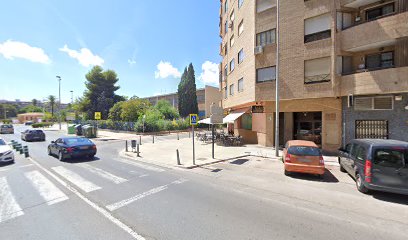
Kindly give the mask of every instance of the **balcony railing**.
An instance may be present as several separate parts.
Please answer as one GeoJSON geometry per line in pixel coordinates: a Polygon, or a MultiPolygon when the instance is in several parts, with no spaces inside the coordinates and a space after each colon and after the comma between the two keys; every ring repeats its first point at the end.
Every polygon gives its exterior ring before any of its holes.
{"type": "Polygon", "coordinates": [[[321,83],[326,82],[330,82],[331,80],[331,74],[319,74],[321,75],[309,76],[305,76],[305,80],[304,83],[307,84],[321,83]]]}
{"type": "Polygon", "coordinates": [[[393,65],[389,65],[387,66],[383,66],[367,68],[358,69],[350,71],[344,71],[342,72],[342,76],[344,76],[358,73],[369,72],[381,70],[391,68],[395,68],[395,66],[393,65]]]}
{"type": "Polygon", "coordinates": [[[380,16],[377,17],[369,20],[355,22],[353,23],[349,26],[342,26],[342,30],[344,30],[357,26],[367,23],[378,20],[379,19],[380,19],[392,16],[397,14],[396,12],[392,12],[394,13],[387,14],[380,16]]]}

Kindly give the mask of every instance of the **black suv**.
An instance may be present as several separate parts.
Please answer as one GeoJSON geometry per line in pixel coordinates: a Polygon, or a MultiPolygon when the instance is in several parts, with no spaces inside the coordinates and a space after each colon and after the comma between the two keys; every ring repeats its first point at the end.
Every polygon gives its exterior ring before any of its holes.
{"type": "Polygon", "coordinates": [[[376,190],[404,194],[408,194],[408,142],[392,140],[372,139],[356,139],[347,144],[345,148],[339,148],[339,158],[340,170],[343,172],[348,172],[356,181],[356,185],[358,190],[363,193],[366,193],[370,190],[376,190]]]}

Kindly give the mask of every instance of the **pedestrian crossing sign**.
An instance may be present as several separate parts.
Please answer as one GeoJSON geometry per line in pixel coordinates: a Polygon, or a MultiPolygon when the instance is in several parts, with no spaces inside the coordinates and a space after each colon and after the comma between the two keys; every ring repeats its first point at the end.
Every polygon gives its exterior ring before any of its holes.
{"type": "Polygon", "coordinates": [[[196,114],[191,114],[189,115],[190,117],[190,125],[197,125],[198,123],[198,115],[196,114]]]}
{"type": "Polygon", "coordinates": [[[95,117],[94,115],[95,120],[101,120],[101,112],[95,112],[95,117]]]}

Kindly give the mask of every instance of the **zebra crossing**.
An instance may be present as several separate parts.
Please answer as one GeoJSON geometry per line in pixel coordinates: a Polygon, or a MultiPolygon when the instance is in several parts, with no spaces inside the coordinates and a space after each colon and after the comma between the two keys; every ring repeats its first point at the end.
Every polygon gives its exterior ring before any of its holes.
{"type": "MultiPolygon", "coordinates": [[[[129,180],[105,170],[87,163],[80,163],[73,166],[60,166],[52,167],[51,171],[55,173],[65,180],[67,184],[71,184],[86,193],[97,191],[103,188],[87,178],[92,177],[84,174],[85,172],[116,185],[128,182],[129,180]],[[84,171],[74,171],[79,168],[84,171]]],[[[40,206],[44,204],[48,206],[61,203],[70,199],[62,190],[64,186],[59,186],[51,181],[51,177],[39,170],[28,169],[18,173],[22,175],[25,180],[30,183],[28,185],[41,200],[40,206]]],[[[21,188],[18,186],[12,186],[10,183],[9,176],[0,176],[0,223],[25,215],[24,208],[28,208],[18,201],[23,201],[20,196],[16,197],[17,193],[21,195],[21,188]]],[[[148,166],[136,163],[133,165],[131,161],[125,160],[122,162],[135,166],[142,167],[151,171],[158,172],[165,171],[159,168],[148,166]]],[[[142,174],[143,177],[150,176],[147,174],[142,174]]]]}

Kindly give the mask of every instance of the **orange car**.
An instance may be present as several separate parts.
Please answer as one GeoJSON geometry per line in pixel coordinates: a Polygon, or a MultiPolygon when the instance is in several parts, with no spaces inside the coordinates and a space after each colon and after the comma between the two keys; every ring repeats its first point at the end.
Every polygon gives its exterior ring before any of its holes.
{"type": "Polygon", "coordinates": [[[314,174],[318,175],[322,177],[325,171],[324,160],[321,151],[315,143],[311,141],[297,140],[293,140],[287,142],[283,151],[284,164],[285,172],[284,170],[285,175],[289,175],[292,172],[298,172],[303,173],[314,174]]]}

